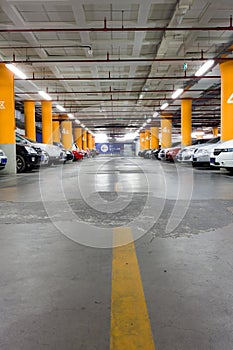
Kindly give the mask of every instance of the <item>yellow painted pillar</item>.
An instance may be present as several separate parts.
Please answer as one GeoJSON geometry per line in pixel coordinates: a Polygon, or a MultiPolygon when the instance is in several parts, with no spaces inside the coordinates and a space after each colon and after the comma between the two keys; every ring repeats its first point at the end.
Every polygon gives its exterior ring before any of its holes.
{"type": "Polygon", "coordinates": [[[89,150],[93,149],[92,139],[92,135],[93,134],[89,133],[87,135],[87,145],[88,149],[91,149],[89,150]]]}
{"type": "Polygon", "coordinates": [[[8,159],[5,169],[0,171],[3,173],[16,173],[16,158],[15,135],[15,119],[14,96],[14,76],[12,72],[6,68],[4,63],[0,63],[0,147],[5,153],[8,159]]]}
{"type": "Polygon", "coordinates": [[[24,108],[25,126],[25,136],[35,141],[36,141],[36,134],[35,115],[35,102],[30,100],[31,101],[25,101],[24,104],[24,108]]]}
{"type": "Polygon", "coordinates": [[[53,132],[53,141],[56,142],[61,142],[60,127],[59,116],[57,114],[53,114],[52,118],[53,118],[52,124],[53,132]]]}
{"type": "Polygon", "coordinates": [[[95,138],[96,137],[92,136],[92,148],[95,149],[95,138]]]}
{"type": "Polygon", "coordinates": [[[215,137],[219,136],[218,135],[218,127],[213,127],[212,130],[214,138],[215,137]]]}
{"type": "Polygon", "coordinates": [[[62,121],[61,124],[61,133],[62,143],[66,149],[71,149],[72,147],[73,142],[72,131],[72,121],[68,121],[62,121]]]}
{"type": "Polygon", "coordinates": [[[145,132],[140,132],[140,149],[141,151],[145,149],[145,132]]]}
{"type": "Polygon", "coordinates": [[[149,149],[150,147],[150,131],[151,130],[147,129],[145,131],[145,149],[149,149]]]}
{"type": "Polygon", "coordinates": [[[159,128],[157,127],[151,127],[151,148],[154,149],[158,149],[159,147],[159,128]]]}
{"type": "Polygon", "coordinates": [[[182,142],[182,146],[188,146],[192,144],[192,136],[191,138],[192,130],[192,100],[190,99],[186,99],[188,100],[182,100],[181,103],[181,130],[182,142]]]}
{"type": "Polygon", "coordinates": [[[232,86],[233,76],[233,61],[227,61],[225,62],[220,64],[221,82],[221,139],[222,141],[226,141],[232,139],[233,139],[233,124],[232,120],[233,112],[233,90],[232,86]]]}
{"type": "Polygon", "coordinates": [[[87,132],[88,131],[84,130],[82,132],[82,149],[85,150],[87,149],[87,132]]]}
{"type": "Polygon", "coordinates": [[[171,147],[172,141],[172,116],[171,116],[165,115],[167,116],[161,116],[162,120],[161,121],[161,148],[167,148],[171,147]]]}
{"type": "Polygon", "coordinates": [[[42,141],[43,143],[52,144],[53,142],[53,137],[52,118],[52,101],[41,101],[42,119],[42,141]]]}
{"type": "Polygon", "coordinates": [[[74,141],[77,146],[80,149],[78,150],[82,150],[82,128],[80,127],[75,127],[74,130],[74,141]]]}

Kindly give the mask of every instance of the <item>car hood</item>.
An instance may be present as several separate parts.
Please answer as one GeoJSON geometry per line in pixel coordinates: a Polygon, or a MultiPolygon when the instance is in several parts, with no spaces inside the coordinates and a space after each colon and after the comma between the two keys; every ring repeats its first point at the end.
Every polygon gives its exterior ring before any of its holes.
{"type": "Polygon", "coordinates": [[[214,144],[217,146],[213,148],[221,148],[219,149],[229,148],[233,148],[233,140],[229,140],[224,142],[223,143],[222,141],[220,145],[214,144]]]}
{"type": "Polygon", "coordinates": [[[218,148],[218,145],[222,144],[221,140],[220,142],[213,144],[209,144],[205,146],[199,147],[198,151],[199,149],[199,151],[202,150],[211,150],[215,148],[218,148]]]}

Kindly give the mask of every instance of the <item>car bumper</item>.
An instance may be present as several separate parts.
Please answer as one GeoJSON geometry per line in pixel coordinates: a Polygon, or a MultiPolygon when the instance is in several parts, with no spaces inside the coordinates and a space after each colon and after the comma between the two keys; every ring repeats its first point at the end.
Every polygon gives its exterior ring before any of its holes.
{"type": "Polygon", "coordinates": [[[233,154],[231,153],[228,154],[226,153],[222,154],[218,155],[220,156],[214,156],[210,158],[210,164],[213,166],[217,166],[225,168],[233,168],[233,154]]]}

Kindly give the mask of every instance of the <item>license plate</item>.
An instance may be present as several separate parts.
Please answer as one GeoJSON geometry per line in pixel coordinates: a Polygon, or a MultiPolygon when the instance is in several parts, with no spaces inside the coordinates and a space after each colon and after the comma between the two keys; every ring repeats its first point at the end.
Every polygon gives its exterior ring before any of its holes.
{"type": "Polygon", "coordinates": [[[6,164],[7,163],[7,159],[6,158],[2,158],[1,160],[1,164],[6,164]]]}
{"type": "Polygon", "coordinates": [[[210,158],[210,162],[211,164],[215,164],[215,158],[210,158]]]}

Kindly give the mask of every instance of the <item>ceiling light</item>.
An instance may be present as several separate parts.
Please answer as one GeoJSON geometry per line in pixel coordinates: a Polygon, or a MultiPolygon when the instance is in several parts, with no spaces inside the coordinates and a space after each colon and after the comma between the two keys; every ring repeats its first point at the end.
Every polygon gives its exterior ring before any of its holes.
{"type": "Polygon", "coordinates": [[[76,124],[80,124],[80,122],[77,118],[75,121],[76,124]]]}
{"type": "Polygon", "coordinates": [[[64,112],[66,111],[64,107],[60,105],[56,105],[56,108],[61,111],[64,112]]]}
{"type": "Polygon", "coordinates": [[[38,91],[38,92],[44,99],[48,100],[52,100],[51,96],[45,92],[43,91],[38,91]]]}
{"type": "Polygon", "coordinates": [[[159,113],[158,112],[154,112],[153,117],[154,118],[158,117],[159,113]]]}
{"type": "Polygon", "coordinates": [[[183,93],[184,89],[182,88],[177,89],[174,93],[173,93],[171,97],[173,98],[171,99],[175,99],[183,93]]]}
{"type": "Polygon", "coordinates": [[[147,123],[150,123],[151,122],[151,118],[149,118],[148,120],[147,118],[147,123]]]}
{"type": "Polygon", "coordinates": [[[74,115],[72,113],[68,113],[67,115],[70,119],[74,119],[74,115]]]}
{"type": "Polygon", "coordinates": [[[147,124],[148,123],[145,123],[141,126],[145,127],[147,124]]]}
{"type": "Polygon", "coordinates": [[[6,67],[20,78],[22,79],[26,79],[27,78],[25,74],[21,71],[14,65],[10,63],[4,65],[6,66],[6,67]]]}
{"type": "Polygon", "coordinates": [[[144,95],[141,93],[139,97],[139,99],[142,99],[144,95]]]}
{"type": "Polygon", "coordinates": [[[85,128],[85,125],[84,124],[80,124],[81,127],[84,128],[85,128]]]}
{"type": "Polygon", "coordinates": [[[166,109],[167,108],[169,104],[167,102],[163,104],[160,108],[162,110],[166,109]]]}
{"type": "Polygon", "coordinates": [[[203,75],[214,65],[215,61],[213,60],[209,60],[203,64],[197,71],[195,74],[196,77],[202,76],[203,75]]]}

